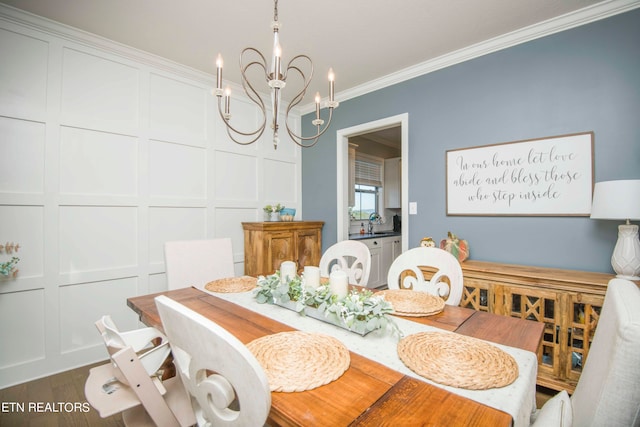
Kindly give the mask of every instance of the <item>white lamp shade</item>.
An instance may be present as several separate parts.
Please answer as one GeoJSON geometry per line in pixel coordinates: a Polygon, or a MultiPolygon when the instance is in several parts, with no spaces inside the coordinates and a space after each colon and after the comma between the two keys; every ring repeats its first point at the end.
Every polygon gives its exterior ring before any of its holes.
{"type": "Polygon", "coordinates": [[[640,180],[616,180],[614,181],[605,181],[596,183],[594,190],[591,214],[591,218],[596,219],[640,220],[640,180]]]}

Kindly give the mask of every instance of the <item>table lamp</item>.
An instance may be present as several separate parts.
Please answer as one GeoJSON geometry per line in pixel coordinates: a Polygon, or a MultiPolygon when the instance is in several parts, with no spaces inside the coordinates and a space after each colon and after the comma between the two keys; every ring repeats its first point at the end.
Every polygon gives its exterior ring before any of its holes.
{"type": "Polygon", "coordinates": [[[591,214],[591,219],[626,220],[626,224],[619,225],[618,239],[611,258],[612,267],[617,274],[617,277],[630,280],[640,280],[640,242],[638,234],[638,225],[630,224],[630,220],[640,220],[640,180],[616,180],[614,181],[605,181],[596,183],[594,189],[591,214]]]}

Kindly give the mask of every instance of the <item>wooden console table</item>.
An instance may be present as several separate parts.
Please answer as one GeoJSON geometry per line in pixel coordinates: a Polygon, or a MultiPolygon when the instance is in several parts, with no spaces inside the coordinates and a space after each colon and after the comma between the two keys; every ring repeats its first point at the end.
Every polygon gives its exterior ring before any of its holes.
{"type": "Polygon", "coordinates": [[[608,282],[615,276],[610,274],[507,264],[470,260],[462,263],[464,282],[463,296],[460,305],[477,310],[536,321],[545,324],[543,337],[538,353],[539,366],[537,383],[542,386],[558,390],[567,389],[570,393],[574,390],[589,352],[590,347],[599,318],[608,282]]]}
{"type": "Polygon", "coordinates": [[[306,264],[318,266],[322,252],[322,228],[325,222],[319,221],[281,221],[279,222],[243,222],[244,238],[244,274],[256,277],[260,275],[267,275],[272,274],[279,268],[282,261],[296,261],[300,272],[306,264]]]}

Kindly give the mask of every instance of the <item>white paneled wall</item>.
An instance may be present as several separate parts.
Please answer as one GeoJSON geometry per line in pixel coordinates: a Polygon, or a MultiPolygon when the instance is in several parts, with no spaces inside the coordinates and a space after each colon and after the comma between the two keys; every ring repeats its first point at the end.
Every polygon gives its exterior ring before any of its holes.
{"type": "MultiPolygon", "coordinates": [[[[230,141],[217,113],[216,99],[210,93],[214,77],[64,26],[0,4],[0,242],[20,242],[18,278],[0,278],[0,388],[106,358],[106,352],[93,323],[103,314],[111,314],[122,329],[139,327],[135,314],[125,305],[128,297],[165,290],[163,245],[166,240],[232,237],[237,274],[243,273],[243,221],[262,220],[262,205],[278,202],[297,209],[300,217],[300,149],[283,135],[278,150],[274,151],[268,130],[258,143],[242,147],[230,141]]],[[[233,99],[233,125],[248,130],[261,122],[259,111],[247,101],[233,99]]],[[[300,128],[299,116],[294,119],[296,130],[300,128]]],[[[0,252],[0,263],[10,256],[0,252]]]]}

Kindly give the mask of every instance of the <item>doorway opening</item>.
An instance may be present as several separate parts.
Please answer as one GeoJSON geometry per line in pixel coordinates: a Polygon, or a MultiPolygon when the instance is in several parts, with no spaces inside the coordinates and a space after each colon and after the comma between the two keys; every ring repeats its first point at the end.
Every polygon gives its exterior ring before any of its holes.
{"type": "Polygon", "coordinates": [[[349,178],[349,142],[358,144],[358,139],[369,135],[369,138],[375,138],[375,135],[381,136],[388,132],[396,132],[399,127],[400,143],[400,161],[401,177],[400,204],[402,231],[402,251],[406,251],[408,247],[409,226],[408,215],[408,113],[398,115],[378,120],[343,129],[337,130],[337,242],[349,239],[350,223],[351,218],[349,196],[353,184],[349,178]]]}

